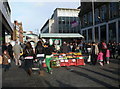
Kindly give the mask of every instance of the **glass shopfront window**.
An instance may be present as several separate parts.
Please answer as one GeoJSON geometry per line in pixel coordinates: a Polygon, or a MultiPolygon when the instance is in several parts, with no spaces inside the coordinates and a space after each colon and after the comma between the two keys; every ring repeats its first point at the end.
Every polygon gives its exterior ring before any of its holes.
{"type": "Polygon", "coordinates": [[[79,27],[80,25],[78,17],[59,17],[59,20],[58,23],[59,23],[59,26],[58,27],[59,27],[59,30],[60,32],[62,31],[63,33],[78,33],[79,27]],[[75,21],[76,23],[74,24],[74,27],[73,24],[70,23],[73,23],[75,21]],[[76,25],[77,24],[77,25],[76,25]]]}
{"type": "Polygon", "coordinates": [[[91,25],[92,25],[92,12],[89,12],[88,15],[88,24],[91,25]]]}
{"type": "Polygon", "coordinates": [[[99,20],[101,21],[105,21],[107,14],[107,9],[106,5],[103,5],[100,9],[100,16],[99,20]]]}
{"type": "Polygon", "coordinates": [[[110,24],[109,25],[109,41],[116,41],[116,23],[112,23],[110,24]]]}
{"type": "Polygon", "coordinates": [[[99,23],[100,21],[98,17],[99,17],[99,9],[95,9],[95,24],[99,23]]]}
{"type": "Polygon", "coordinates": [[[92,40],[92,29],[88,29],[88,41],[91,42],[92,40]]]}
{"type": "Polygon", "coordinates": [[[109,8],[110,10],[110,18],[115,18],[117,15],[118,11],[117,4],[119,2],[110,2],[109,8]]]}
{"type": "Polygon", "coordinates": [[[106,39],[106,25],[102,25],[104,26],[100,26],[100,33],[101,41],[105,41],[106,39]]]}
{"type": "Polygon", "coordinates": [[[95,41],[98,42],[99,40],[99,34],[98,27],[95,27],[95,41]]]}
{"type": "Polygon", "coordinates": [[[86,34],[86,30],[84,30],[83,33],[84,39],[87,40],[86,34]]]}

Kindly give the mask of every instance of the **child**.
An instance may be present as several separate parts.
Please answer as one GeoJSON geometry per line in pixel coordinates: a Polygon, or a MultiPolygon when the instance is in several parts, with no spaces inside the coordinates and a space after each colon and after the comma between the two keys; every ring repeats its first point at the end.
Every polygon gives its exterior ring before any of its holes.
{"type": "Polygon", "coordinates": [[[9,70],[10,62],[10,57],[7,51],[5,50],[4,49],[3,56],[2,54],[3,58],[2,62],[3,61],[2,63],[4,67],[4,71],[5,71],[9,70]]]}
{"type": "Polygon", "coordinates": [[[99,52],[97,60],[99,60],[100,65],[103,66],[103,54],[101,50],[99,51],[101,52],[99,52]]]}
{"type": "Polygon", "coordinates": [[[108,49],[106,50],[106,54],[107,64],[111,63],[109,61],[110,54],[110,50],[108,49]]]}

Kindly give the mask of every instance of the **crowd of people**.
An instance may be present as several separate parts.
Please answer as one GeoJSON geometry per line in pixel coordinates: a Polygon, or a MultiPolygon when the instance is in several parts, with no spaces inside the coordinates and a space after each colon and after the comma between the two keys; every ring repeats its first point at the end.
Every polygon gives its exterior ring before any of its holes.
{"type": "MultiPolygon", "coordinates": [[[[22,44],[18,44],[17,40],[14,46],[12,46],[9,42],[6,46],[6,44],[2,45],[2,63],[4,66],[4,71],[5,71],[9,70],[10,64],[11,62],[15,62],[15,65],[21,67],[23,59],[24,61],[25,69],[28,74],[31,75],[32,71],[33,61],[35,59],[39,59],[40,69],[39,73],[40,75],[44,75],[44,69],[42,65],[42,62],[45,58],[50,61],[51,55],[53,53],[63,53],[76,52],[80,52],[84,55],[88,56],[86,62],[92,64],[92,65],[96,65],[97,61],[102,67],[105,64],[109,64],[111,58],[116,59],[120,56],[120,43],[118,43],[118,44],[114,42],[106,44],[103,40],[101,43],[94,43],[96,42],[88,43],[82,43],[82,42],[78,44],[79,43],[75,43],[69,42],[71,43],[63,42],[64,43],[60,46],[56,45],[57,44],[49,45],[49,43],[43,43],[42,41],[38,41],[35,47],[36,48],[33,48],[30,42],[26,42],[22,44]]],[[[51,73],[51,70],[49,66],[50,66],[49,62],[46,62],[47,66],[48,72],[51,73]]]]}

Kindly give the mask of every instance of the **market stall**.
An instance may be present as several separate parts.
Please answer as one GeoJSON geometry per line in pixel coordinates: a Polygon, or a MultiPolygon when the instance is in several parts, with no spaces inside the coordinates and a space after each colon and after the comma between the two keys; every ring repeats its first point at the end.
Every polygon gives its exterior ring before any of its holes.
{"type": "MultiPolygon", "coordinates": [[[[85,65],[84,60],[84,56],[81,56],[83,55],[79,52],[80,53],[71,52],[69,53],[63,53],[57,54],[59,53],[53,53],[51,56],[51,61],[50,62],[51,68],[57,68],[55,67],[59,68],[57,67],[68,66],[72,66],[85,65]]],[[[46,62],[44,62],[48,60],[44,59],[43,63],[43,67],[46,67],[46,62]]]]}

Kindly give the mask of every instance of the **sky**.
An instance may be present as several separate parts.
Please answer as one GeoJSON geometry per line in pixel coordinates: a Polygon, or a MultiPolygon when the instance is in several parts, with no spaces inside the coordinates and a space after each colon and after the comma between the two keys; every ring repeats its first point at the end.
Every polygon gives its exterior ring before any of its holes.
{"type": "Polygon", "coordinates": [[[17,0],[17,2],[12,0],[13,1],[9,0],[8,0],[10,5],[11,11],[11,21],[14,22],[14,20],[18,20],[18,22],[22,22],[23,26],[23,30],[26,31],[33,31],[33,32],[38,34],[39,32],[39,31],[48,19],[50,19],[53,13],[56,8],[73,8],[75,9],[79,7],[80,5],[80,0],[72,0],[74,1],[68,0],[70,1],[66,0],[51,0],[51,2],[48,0],[45,1],[47,2],[41,0],[41,1],[39,0],[39,2],[35,0],[31,1],[33,0],[30,1],[26,0],[27,1],[23,0],[24,1],[20,0],[20,1],[17,0]],[[63,2],[60,2],[61,1],[63,2]]]}

